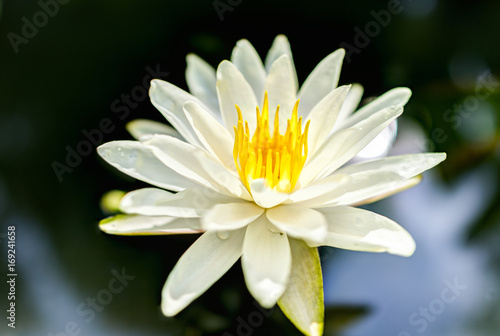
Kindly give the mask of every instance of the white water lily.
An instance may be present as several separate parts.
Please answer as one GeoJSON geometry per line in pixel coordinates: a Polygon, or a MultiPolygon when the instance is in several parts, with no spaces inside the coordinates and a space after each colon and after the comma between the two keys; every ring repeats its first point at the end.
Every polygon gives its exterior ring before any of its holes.
{"type": "Polygon", "coordinates": [[[290,47],[286,37],[281,35],[276,38],[263,63],[252,45],[246,39],[238,42],[229,61],[222,61],[216,70],[195,55],[188,55],[186,77],[191,94],[165,81],[152,80],[150,92],[151,101],[173,127],[146,120],[133,121],[126,127],[138,141],[113,141],[100,146],[97,151],[109,163],[126,174],[155,186],[130,192],[121,199],[120,208],[125,214],[101,221],[102,231],[113,234],[148,234],[203,233],[182,256],[168,277],[162,292],[162,312],[169,317],[177,314],[216,282],[240,257],[245,280],[250,293],[264,307],[269,308],[278,303],[283,311],[302,332],[309,335],[322,335],[324,313],[321,270],[317,247],[323,245],[359,251],[386,252],[403,256],[413,255],[415,242],[407,231],[389,218],[353,206],[374,201],[417,184],[421,173],[446,159],[444,153],[411,154],[345,165],[401,114],[411,94],[408,88],[395,88],[355,112],[364,90],[358,84],[337,87],[344,51],[340,48],[320,62],[299,89],[290,47]]]}

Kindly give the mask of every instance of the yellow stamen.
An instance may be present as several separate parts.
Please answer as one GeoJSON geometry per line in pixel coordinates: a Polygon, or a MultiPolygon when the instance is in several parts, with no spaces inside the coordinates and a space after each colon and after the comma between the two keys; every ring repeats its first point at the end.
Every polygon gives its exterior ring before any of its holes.
{"type": "Polygon", "coordinates": [[[238,125],[234,126],[235,138],[233,153],[236,166],[241,179],[249,191],[252,180],[264,177],[269,187],[281,192],[291,192],[295,187],[308,154],[307,140],[309,125],[309,120],[302,131],[302,117],[298,118],[298,111],[299,99],[295,104],[291,118],[287,120],[287,129],[282,136],[279,131],[279,104],[277,107],[274,119],[274,129],[271,137],[269,127],[269,110],[268,95],[266,91],[264,98],[264,102],[261,113],[256,107],[256,118],[257,124],[253,135],[250,134],[248,122],[243,120],[242,113],[237,105],[236,109],[238,114],[238,125]]]}

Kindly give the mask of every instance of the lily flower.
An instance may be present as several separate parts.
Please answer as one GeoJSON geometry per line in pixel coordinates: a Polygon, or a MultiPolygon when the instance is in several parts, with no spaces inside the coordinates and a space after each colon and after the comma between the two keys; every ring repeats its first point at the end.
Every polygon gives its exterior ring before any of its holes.
{"type": "Polygon", "coordinates": [[[357,251],[382,252],[411,257],[415,249],[415,243],[410,234],[397,223],[381,215],[355,207],[388,196],[417,184],[422,173],[446,159],[445,153],[426,153],[405,155],[347,164],[402,113],[412,91],[406,88],[394,88],[355,112],[364,91],[358,84],[337,87],[345,50],[339,49],[322,60],[299,88],[290,46],[286,37],[278,35],[263,62],[248,40],[239,40],[229,61],[223,60],[216,70],[196,55],[188,55],[186,77],[190,93],[162,80],[152,80],[150,92],[151,101],[173,127],[147,120],[132,121],[127,127],[137,141],[112,141],[97,148],[103,159],[124,173],[155,186],[129,192],[121,200],[120,209],[124,214],[103,220],[99,227],[105,232],[118,235],[203,233],[182,256],[169,275],[162,292],[162,312],[168,316],[176,315],[220,278],[240,259],[246,284],[251,295],[264,307],[269,308],[278,303],[285,314],[305,335],[321,335],[323,331],[324,307],[321,267],[317,246],[330,246],[357,251]]]}

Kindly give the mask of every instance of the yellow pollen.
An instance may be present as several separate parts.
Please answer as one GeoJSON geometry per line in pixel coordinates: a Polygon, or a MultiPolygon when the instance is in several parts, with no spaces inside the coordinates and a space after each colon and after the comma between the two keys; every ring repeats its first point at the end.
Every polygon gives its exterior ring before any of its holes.
{"type": "Polygon", "coordinates": [[[295,187],[307,157],[308,151],[307,139],[309,126],[309,120],[302,131],[302,117],[298,118],[298,110],[299,100],[295,103],[291,118],[287,120],[287,128],[284,134],[279,133],[279,105],[277,106],[274,121],[273,135],[270,134],[269,123],[269,117],[268,96],[266,91],[261,114],[257,106],[256,109],[257,127],[251,137],[248,122],[243,120],[241,109],[236,104],[236,109],[238,113],[238,125],[234,126],[235,136],[233,151],[234,160],[240,177],[246,187],[250,191],[250,184],[253,179],[265,178],[269,187],[281,192],[291,192],[295,187]]]}

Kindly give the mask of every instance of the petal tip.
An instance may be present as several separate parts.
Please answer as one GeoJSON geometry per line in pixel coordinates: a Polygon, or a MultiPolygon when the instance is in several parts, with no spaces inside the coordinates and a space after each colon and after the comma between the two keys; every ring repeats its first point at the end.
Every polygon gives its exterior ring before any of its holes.
{"type": "Polygon", "coordinates": [[[323,335],[323,323],[313,322],[310,326],[309,331],[309,335],[312,336],[319,336],[323,335]]]}
{"type": "Polygon", "coordinates": [[[153,79],[150,81],[151,89],[157,88],[157,87],[161,84],[159,83],[163,81],[159,79],[154,78],[156,79],[153,79]]]}
{"type": "Polygon", "coordinates": [[[414,253],[416,249],[416,242],[407,231],[403,231],[396,233],[392,233],[392,235],[399,235],[399,239],[396,240],[400,243],[393,246],[388,247],[387,252],[390,254],[396,255],[404,257],[411,257],[414,253]]]}
{"type": "Polygon", "coordinates": [[[248,45],[251,43],[246,39],[245,38],[238,40],[236,43],[236,45],[237,47],[243,45],[248,45]]]}
{"type": "Polygon", "coordinates": [[[275,38],[275,40],[281,40],[288,41],[288,39],[285,34],[278,34],[275,38]]]}
{"type": "Polygon", "coordinates": [[[173,283],[171,278],[172,274],[171,272],[165,284],[162,292],[161,309],[163,314],[168,317],[172,317],[176,315],[188,306],[197,296],[192,293],[186,294],[182,294],[176,298],[172,295],[172,285],[173,283]]]}
{"type": "Polygon", "coordinates": [[[412,246],[406,249],[402,250],[389,250],[388,253],[391,254],[403,257],[411,257],[414,253],[416,249],[416,245],[414,243],[412,246]]]}
{"type": "Polygon", "coordinates": [[[393,90],[398,93],[402,96],[404,97],[404,102],[401,104],[404,105],[409,100],[412,94],[412,92],[410,88],[406,87],[397,87],[399,88],[394,88],[393,90]]]}
{"type": "Polygon", "coordinates": [[[281,284],[276,283],[270,279],[264,279],[257,284],[256,285],[256,289],[258,289],[258,293],[268,293],[264,296],[260,295],[257,297],[254,296],[261,306],[267,309],[269,309],[275,306],[278,300],[283,294],[286,288],[281,284]]]}
{"type": "Polygon", "coordinates": [[[199,58],[200,57],[193,53],[189,53],[186,55],[186,59],[187,63],[198,60],[199,58]]]}
{"type": "Polygon", "coordinates": [[[97,153],[104,159],[106,160],[112,150],[114,145],[117,141],[110,141],[112,142],[107,142],[103,144],[102,144],[96,148],[97,153]]]}
{"type": "Polygon", "coordinates": [[[179,309],[178,305],[170,304],[167,302],[175,302],[174,300],[170,301],[171,300],[164,300],[166,299],[162,300],[161,308],[163,315],[167,316],[168,317],[172,317],[178,314],[182,309],[182,308],[179,309]]]}
{"type": "Polygon", "coordinates": [[[220,62],[218,66],[218,74],[220,69],[221,70],[222,70],[228,67],[230,67],[234,66],[232,62],[228,60],[224,60],[220,62]]]}

